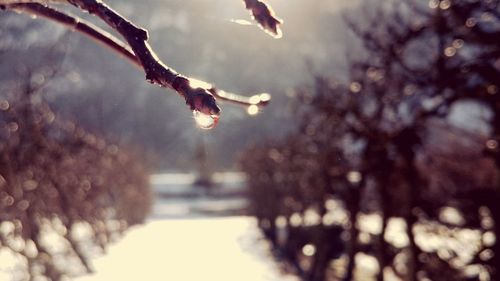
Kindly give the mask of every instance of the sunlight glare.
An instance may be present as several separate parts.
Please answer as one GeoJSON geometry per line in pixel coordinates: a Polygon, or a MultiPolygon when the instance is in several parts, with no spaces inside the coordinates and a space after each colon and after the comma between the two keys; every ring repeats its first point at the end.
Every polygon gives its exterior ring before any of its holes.
{"type": "Polygon", "coordinates": [[[259,95],[254,95],[249,98],[249,102],[254,105],[258,104],[262,101],[261,100],[259,95]]]}
{"type": "Polygon", "coordinates": [[[273,33],[267,30],[263,29],[264,31],[265,32],[272,36],[275,39],[279,39],[283,37],[283,34],[280,28],[278,27],[275,35],[274,33],[273,33]]]}
{"type": "Polygon", "coordinates": [[[229,21],[233,23],[235,23],[241,25],[256,25],[251,22],[247,20],[241,19],[230,19],[229,21]]]}
{"type": "Polygon", "coordinates": [[[210,84],[204,81],[193,78],[189,78],[189,83],[192,88],[197,88],[210,89],[214,87],[210,84]]]}
{"type": "Polygon", "coordinates": [[[257,222],[253,219],[248,217],[225,217],[219,218],[156,220],[152,220],[141,226],[132,228],[119,243],[111,245],[108,254],[100,257],[93,261],[96,273],[79,277],[75,281],[142,280],[214,280],[227,281],[231,280],[248,281],[280,280],[287,281],[299,281],[292,276],[281,275],[267,251],[266,243],[262,242],[260,231],[256,227],[257,222]]]}
{"type": "Polygon", "coordinates": [[[247,109],[247,112],[248,114],[254,116],[252,115],[257,115],[259,112],[259,108],[258,106],[253,104],[254,105],[250,105],[247,109]]]}
{"type": "Polygon", "coordinates": [[[261,102],[267,102],[271,100],[271,95],[267,93],[263,93],[259,95],[259,99],[260,97],[261,102]]]}

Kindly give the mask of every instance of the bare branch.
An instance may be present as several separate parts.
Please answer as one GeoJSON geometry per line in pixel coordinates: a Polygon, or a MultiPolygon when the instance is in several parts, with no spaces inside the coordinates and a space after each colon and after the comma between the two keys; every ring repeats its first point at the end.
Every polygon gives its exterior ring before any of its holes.
{"type": "Polygon", "coordinates": [[[276,38],[282,38],[282,33],[279,27],[279,25],[283,23],[283,21],[275,16],[275,14],[271,7],[266,3],[262,1],[258,0],[244,0],[245,5],[247,9],[249,9],[253,17],[259,24],[262,29],[267,33],[276,38]]]}
{"type": "Polygon", "coordinates": [[[142,65],[133,52],[122,42],[111,34],[87,21],[69,15],[39,3],[15,3],[7,5],[7,8],[28,13],[47,18],[62,24],[72,29],[82,33],[118,53],[134,64],[142,68],[142,65]]]}
{"type": "Polygon", "coordinates": [[[152,49],[148,42],[148,34],[146,30],[137,26],[102,2],[97,0],[69,0],[69,3],[100,18],[110,26],[121,34],[130,46],[141,63],[146,74],[146,78],[149,82],[174,89],[185,98],[187,105],[193,110],[197,110],[208,115],[220,115],[220,109],[217,105],[214,96],[209,91],[209,89],[199,88],[195,88],[190,85],[189,79],[179,74],[165,65],[158,57],[152,49]]]}
{"type": "MultiPolygon", "coordinates": [[[[123,36],[129,46],[109,33],[88,22],[52,8],[46,5],[47,1],[26,1],[0,0],[0,6],[5,8],[38,15],[60,23],[84,34],[107,47],[126,58],[131,63],[143,69],[149,82],[165,87],[172,88],[185,98],[187,104],[190,108],[211,116],[216,116],[220,115],[220,109],[216,103],[216,98],[226,101],[246,106],[266,106],[271,97],[266,94],[257,95],[250,97],[245,97],[219,90],[210,84],[194,80],[179,74],[174,70],[165,65],[154,52],[148,42],[148,34],[146,30],[137,26],[100,1],[96,0],[68,0],[71,4],[100,18],[123,36]]],[[[62,0],[58,2],[66,2],[62,0]]]]}
{"type": "Polygon", "coordinates": [[[23,3],[34,3],[45,4],[45,5],[53,3],[67,3],[67,1],[65,0],[0,0],[0,5],[7,5],[23,3]]]}

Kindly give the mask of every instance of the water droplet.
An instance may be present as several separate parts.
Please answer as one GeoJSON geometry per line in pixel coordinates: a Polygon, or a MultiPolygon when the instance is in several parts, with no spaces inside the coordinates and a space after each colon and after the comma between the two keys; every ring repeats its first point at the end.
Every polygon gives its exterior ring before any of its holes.
{"type": "Polygon", "coordinates": [[[202,129],[212,129],[217,125],[219,117],[218,115],[208,115],[197,110],[193,110],[193,116],[198,127],[202,129]]]}

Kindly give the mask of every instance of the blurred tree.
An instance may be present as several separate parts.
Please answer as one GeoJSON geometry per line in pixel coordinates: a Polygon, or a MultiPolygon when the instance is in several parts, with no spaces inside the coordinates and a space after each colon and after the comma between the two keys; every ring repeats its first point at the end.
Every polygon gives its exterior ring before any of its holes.
{"type": "MultiPolygon", "coordinates": [[[[129,226],[143,222],[151,206],[151,196],[148,180],[148,173],[138,152],[132,147],[120,147],[84,130],[73,122],[65,121],[52,111],[45,100],[50,83],[64,75],[61,65],[67,48],[67,35],[51,31],[47,34],[36,22],[32,27],[44,34],[47,41],[40,46],[29,42],[34,38],[13,32],[4,32],[10,29],[24,29],[24,23],[11,21],[1,17],[3,23],[0,33],[5,34],[3,48],[6,60],[2,60],[2,65],[10,63],[11,67],[2,67],[2,81],[0,88],[0,252],[15,264],[2,264],[2,270],[9,266],[15,268],[9,276],[14,280],[35,280],[45,277],[51,280],[60,280],[66,277],[92,271],[90,260],[98,250],[105,251],[108,243],[117,237],[129,226]],[[22,45],[32,45],[32,51],[41,55],[26,59],[11,60],[19,55],[22,45]]],[[[0,271],[0,279],[7,275],[0,271]]]]}
{"type": "MultiPolygon", "coordinates": [[[[271,212],[270,218],[283,214],[267,207],[292,197],[303,210],[320,205],[328,206],[332,197],[342,202],[336,213],[348,212],[347,222],[342,226],[346,232],[346,265],[332,279],[367,280],[356,261],[361,253],[375,258],[378,264],[374,274],[379,281],[394,275],[403,280],[478,280],[498,279],[498,244],[489,239],[484,243],[484,237],[499,237],[495,227],[498,223],[496,202],[500,191],[500,170],[498,160],[499,70],[499,42],[500,22],[498,1],[417,1],[374,3],[365,2],[361,9],[349,15],[346,20],[364,48],[365,54],[351,59],[349,84],[343,85],[329,79],[317,78],[314,88],[304,91],[299,102],[299,131],[293,136],[294,142],[262,147],[263,154],[256,153],[257,147],[244,156],[243,168],[252,173],[252,179],[263,173],[265,168],[253,164],[267,157],[273,159],[272,151],[284,145],[290,153],[281,153],[280,163],[301,163],[302,169],[284,169],[271,166],[265,173],[271,175],[258,182],[250,181],[250,187],[268,195],[273,189],[283,190],[273,202],[263,201],[262,196],[250,196],[258,212],[271,212]],[[389,240],[388,226],[396,218],[404,219],[404,229],[398,236],[407,243],[399,244],[389,240]],[[457,237],[470,230],[478,231],[473,249],[464,252],[466,241],[457,237]],[[433,247],[426,242],[429,236],[457,243],[459,247],[433,247]],[[366,214],[378,214],[377,230],[368,231],[361,226],[367,224],[366,214]],[[294,178],[284,189],[281,181],[275,179],[278,173],[283,178],[294,178]],[[450,222],[453,210],[459,212],[454,222],[450,222]],[[477,119],[472,118],[479,111],[486,112],[477,119]],[[317,192],[312,202],[309,195],[317,192]],[[496,222],[487,225],[484,220],[496,222]]],[[[286,214],[287,221],[296,221],[303,227],[307,216],[305,212],[297,216],[286,214]]],[[[284,245],[295,250],[285,258],[300,267],[294,256],[298,248],[291,242],[284,245]]],[[[326,275],[306,276],[305,280],[329,280],[326,275]]],[[[325,221],[329,214],[316,211],[325,221]]],[[[337,236],[324,244],[337,243],[337,236]]],[[[329,266],[325,263],[323,271],[329,266]]]]}
{"type": "Polygon", "coordinates": [[[65,276],[92,271],[89,259],[96,246],[104,250],[110,240],[129,226],[143,221],[149,210],[151,199],[146,170],[130,148],[127,152],[77,127],[74,123],[61,121],[43,101],[40,95],[41,84],[37,84],[36,74],[32,74],[19,88],[11,90],[14,96],[9,99],[0,98],[0,152],[0,250],[5,251],[12,255],[21,257],[26,266],[23,279],[32,280],[44,275],[51,280],[60,280],[65,276]],[[53,240],[47,241],[49,235],[53,240]]]}

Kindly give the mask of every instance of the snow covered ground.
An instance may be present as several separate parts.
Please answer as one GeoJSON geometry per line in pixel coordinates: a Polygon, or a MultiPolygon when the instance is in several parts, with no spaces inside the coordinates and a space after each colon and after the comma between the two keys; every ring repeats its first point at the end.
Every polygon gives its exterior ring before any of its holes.
{"type": "Polygon", "coordinates": [[[225,209],[232,210],[246,208],[246,200],[234,195],[237,190],[242,188],[242,177],[237,174],[229,174],[219,182],[224,187],[215,192],[231,191],[231,196],[224,197],[199,194],[199,189],[191,185],[192,179],[189,175],[156,175],[152,177],[152,183],[157,195],[151,218],[146,224],[131,228],[120,241],[111,246],[107,254],[94,260],[93,263],[96,273],[78,278],[77,281],[126,281],[130,280],[165,281],[197,281],[201,280],[234,281],[297,281],[295,277],[281,273],[279,267],[270,255],[268,245],[262,238],[253,218],[244,216],[220,216],[216,214],[226,214],[225,209]],[[204,216],[203,210],[209,210],[204,216]]]}
{"type": "Polygon", "coordinates": [[[237,280],[242,281],[296,281],[294,277],[281,274],[278,267],[269,255],[266,243],[262,241],[253,217],[238,217],[154,220],[130,230],[121,241],[111,247],[108,254],[93,261],[96,271],[94,275],[83,276],[77,281],[144,280],[153,281],[157,280],[190,281],[206,280],[231,281],[237,280]]]}

